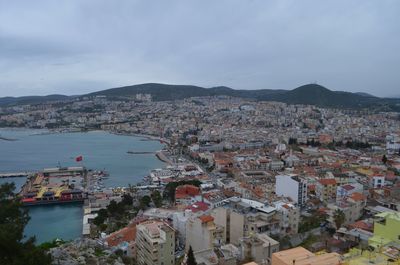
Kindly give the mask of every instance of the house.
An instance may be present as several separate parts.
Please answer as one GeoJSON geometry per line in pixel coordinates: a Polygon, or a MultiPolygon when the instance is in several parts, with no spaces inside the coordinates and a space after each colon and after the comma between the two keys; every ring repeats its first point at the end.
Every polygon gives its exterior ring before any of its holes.
{"type": "Polygon", "coordinates": [[[336,187],[337,183],[335,179],[333,178],[326,178],[324,179],[319,179],[316,184],[316,194],[319,199],[323,202],[326,203],[329,201],[336,199],[336,187]]]}
{"type": "Polygon", "coordinates": [[[175,200],[176,204],[191,204],[201,200],[201,195],[200,188],[196,186],[192,185],[181,185],[176,188],[175,193],[175,200]]]}

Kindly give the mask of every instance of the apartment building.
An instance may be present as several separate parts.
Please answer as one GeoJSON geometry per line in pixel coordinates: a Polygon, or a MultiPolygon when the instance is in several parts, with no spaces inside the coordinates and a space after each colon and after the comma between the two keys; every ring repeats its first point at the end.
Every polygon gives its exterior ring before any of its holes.
{"type": "Polygon", "coordinates": [[[175,233],[174,229],[164,222],[156,221],[146,221],[148,222],[141,223],[137,225],[136,246],[136,253],[137,263],[140,265],[146,265],[150,264],[157,265],[175,265],[175,233]]]}
{"type": "Polygon", "coordinates": [[[336,253],[328,253],[317,255],[313,253],[302,247],[298,247],[290,249],[281,251],[272,254],[272,260],[271,264],[274,265],[311,265],[309,264],[316,265],[337,265],[342,264],[341,261],[340,255],[336,253]]]}
{"type": "Polygon", "coordinates": [[[212,213],[211,213],[214,218],[215,223],[224,228],[224,238],[227,243],[231,243],[235,245],[239,244],[241,238],[253,235],[259,233],[276,234],[281,233],[280,226],[280,215],[276,207],[267,205],[263,203],[256,201],[240,198],[231,198],[225,201],[225,204],[220,207],[213,209],[212,213]]]}
{"type": "Polygon", "coordinates": [[[278,196],[283,196],[288,197],[301,207],[306,204],[307,196],[307,180],[303,178],[296,175],[276,175],[276,184],[275,191],[278,196]]]}
{"type": "Polygon", "coordinates": [[[337,181],[333,178],[327,178],[323,179],[319,179],[316,184],[316,194],[318,199],[325,203],[336,199],[337,185],[337,181]]]}
{"type": "Polygon", "coordinates": [[[221,226],[217,225],[214,221],[214,217],[210,215],[203,215],[198,217],[194,216],[188,219],[186,225],[186,242],[185,247],[187,251],[191,245],[193,251],[199,251],[212,248],[217,247],[225,243],[223,234],[224,230],[221,226]]]}

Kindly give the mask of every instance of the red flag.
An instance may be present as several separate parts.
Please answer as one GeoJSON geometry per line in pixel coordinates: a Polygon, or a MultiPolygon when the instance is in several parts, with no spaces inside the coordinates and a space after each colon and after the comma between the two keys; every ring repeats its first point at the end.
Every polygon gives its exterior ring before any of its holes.
{"type": "Polygon", "coordinates": [[[79,156],[75,158],[76,162],[79,162],[83,160],[83,157],[81,156],[79,156]]]}

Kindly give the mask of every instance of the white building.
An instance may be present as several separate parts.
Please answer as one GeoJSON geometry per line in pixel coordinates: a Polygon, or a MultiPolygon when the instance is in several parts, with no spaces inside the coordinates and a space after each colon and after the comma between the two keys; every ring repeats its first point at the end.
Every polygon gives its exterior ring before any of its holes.
{"type": "Polygon", "coordinates": [[[296,175],[276,175],[276,186],[275,191],[278,196],[283,196],[288,197],[294,201],[297,205],[302,206],[306,203],[307,197],[307,181],[303,178],[296,175]]]}
{"type": "Polygon", "coordinates": [[[136,247],[137,263],[141,265],[146,265],[150,264],[159,265],[175,265],[175,231],[167,224],[162,222],[154,221],[148,221],[137,225],[136,247]]]}

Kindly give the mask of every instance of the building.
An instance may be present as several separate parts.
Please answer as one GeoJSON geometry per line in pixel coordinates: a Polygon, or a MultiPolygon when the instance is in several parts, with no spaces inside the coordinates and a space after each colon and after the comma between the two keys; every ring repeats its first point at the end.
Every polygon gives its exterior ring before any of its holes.
{"type": "Polygon", "coordinates": [[[279,242],[273,239],[266,234],[257,234],[247,237],[243,237],[240,241],[239,246],[241,253],[241,260],[248,260],[250,259],[258,263],[263,264],[269,264],[273,253],[278,252],[279,250],[279,242]]]}
{"type": "Polygon", "coordinates": [[[185,246],[187,251],[191,245],[193,251],[201,251],[207,249],[212,249],[221,245],[225,243],[224,241],[223,232],[224,231],[223,227],[216,225],[214,221],[214,217],[210,215],[204,215],[197,217],[189,218],[186,223],[186,242],[185,246]]]}
{"type": "Polygon", "coordinates": [[[279,214],[280,226],[280,235],[281,233],[289,235],[293,235],[298,233],[298,227],[300,219],[300,209],[292,204],[278,201],[280,202],[274,202],[274,204],[277,209],[277,213],[279,214]]]}
{"type": "Polygon", "coordinates": [[[341,259],[339,254],[335,253],[328,253],[317,255],[309,251],[302,247],[297,247],[290,249],[286,250],[277,252],[272,254],[272,261],[271,265],[337,265],[341,264],[341,259]]]}
{"type": "Polygon", "coordinates": [[[303,178],[296,175],[276,175],[276,186],[275,191],[278,196],[283,196],[288,197],[294,201],[298,205],[301,207],[306,204],[307,196],[307,181],[303,178]]]}
{"type": "Polygon", "coordinates": [[[364,212],[367,202],[367,197],[362,194],[358,192],[353,192],[349,197],[344,197],[340,200],[339,200],[334,204],[328,204],[328,208],[330,209],[328,213],[329,217],[328,220],[334,225],[334,218],[335,210],[339,209],[344,213],[345,219],[343,225],[347,225],[348,224],[353,223],[361,218],[364,212]]]}
{"type": "Polygon", "coordinates": [[[159,265],[175,265],[175,233],[174,229],[164,222],[156,221],[147,221],[136,226],[137,233],[136,236],[136,257],[138,265],[146,265],[150,264],[159,265]]]}
{"type": "Polygon", "coordinates": [[[176,188],[175,195],[175,200],[177,204],[191,204],[201,200],[201,195],[200,188],[193,185],[181,185],[176,188]]]}
{"type": "Polygon", "coordinates": [[[400,212],[385,212],[375,215],[374,220],[374,236],[369,239],[369,244],[375,248],[379,248],[394,242],[395,243],[400,244],[400,212]]]}
{"type": "Polygon", "coordinates": [[[337,183],[335,179],[333,178],[326,178],[324,179],[319,179],[316,184],[316,192],[317,198],[319,198],[322,202],[326,203],[329,201],[335,200],[336,198],[336,193],[337,189],[336,187],[337,183]]]}
{"type": "Polygon", "coordinates": [[[356,192],[361,193],[363,193],[363,185],[362,185],[358,183],[353,183],[351,184],[347,184],[339,186],[337,188],[336,201],[341,200],[346,198],[356,192]]]}
{"type": "Polygon", "coordinates": [[[224,238],[227,243],[231,243],[235,245],[239,244],[241,238],[250,236],[258,233],[277,234],[286,234],[285,230],[281,231],[280,226],[280,213],[278,212],[276,207],[270,206],[260,202],[246,199],[234,197],[224,201],[225,203],[220,207],[213,209],[212,214],[215,220],[215,223],[224,228],[224,238]]]}

